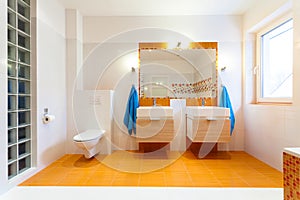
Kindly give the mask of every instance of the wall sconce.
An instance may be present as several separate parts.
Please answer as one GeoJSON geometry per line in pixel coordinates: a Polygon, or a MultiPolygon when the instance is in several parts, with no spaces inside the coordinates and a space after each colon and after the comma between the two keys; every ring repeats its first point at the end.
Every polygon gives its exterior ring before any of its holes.
{"type": "Polygon", "coordinates": [[[224,72],[225,71],[227,67],[225,66],[221,68],[221,72],[224,72]]]}

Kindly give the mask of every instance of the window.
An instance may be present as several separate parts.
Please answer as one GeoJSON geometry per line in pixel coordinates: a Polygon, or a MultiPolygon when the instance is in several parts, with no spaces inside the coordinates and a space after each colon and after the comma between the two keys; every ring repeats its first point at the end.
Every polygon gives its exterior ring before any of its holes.
{"type": "Polygon", "coordinates": [[[7,34],[8,32],[7,51],[8,56],[7,59],[7,118],[7,173],[8,179],[11,179],[26,171],[32,167],[32,144],[33,146],[32,137],[32,122],[31,115],[32,117],[31,107],[32,94],[31,85],[32,80],[31,73],[32,67],[30,57],[31,59],[31,40],[30,29],[31,25],[30,16],[30,0],[9,0],[7,10],[8,15],[7,34]]]}
{"type": "Polygon", "coordinates": [[[292,97],[293,93],[293,19],[288,19],[269,28],[264,30],[258,34],[257,38],[258,44],[258,55],[259,71],[257,79],[257,92],[258,102],[291,102],[292,97]]]}

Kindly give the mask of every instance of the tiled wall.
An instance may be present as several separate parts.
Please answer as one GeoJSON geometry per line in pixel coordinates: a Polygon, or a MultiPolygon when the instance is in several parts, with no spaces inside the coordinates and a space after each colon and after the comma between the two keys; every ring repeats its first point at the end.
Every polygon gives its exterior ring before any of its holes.
{"type": "Polygon", "coordinates": [[[184,83],[173,83],[171,84],[173,93],[176,96],[184,95],[184,97],[194,97],[195,95],[198,96],[203,96],[203,94],[205,94],[209,92],[216,91],[217,87],[217,84],[212,82],[212,78],[210,78],[197,82],[188,84],[184,83]]]}
{"type": "Polygon", "coordinates": [[[284,190],[284,199],[287,200],[300,200],[300,158],[285,152],[283,154],[283,162],[284,190]]]}

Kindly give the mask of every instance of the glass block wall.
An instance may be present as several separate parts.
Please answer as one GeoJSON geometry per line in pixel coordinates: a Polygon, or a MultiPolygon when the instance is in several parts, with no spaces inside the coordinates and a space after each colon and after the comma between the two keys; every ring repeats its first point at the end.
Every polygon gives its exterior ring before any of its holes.
{"type": "Polygon", "coordinates": [[[31,88],[31,39],[30,5],[30,0],[7,0],[7,56],[7,64],[8,86],[7,90],[8,106],[7,116],[8,118],[7,123],[8,145],[8,179],[10,179],[25,171],[31,167],[31,144],[31,88]]]}

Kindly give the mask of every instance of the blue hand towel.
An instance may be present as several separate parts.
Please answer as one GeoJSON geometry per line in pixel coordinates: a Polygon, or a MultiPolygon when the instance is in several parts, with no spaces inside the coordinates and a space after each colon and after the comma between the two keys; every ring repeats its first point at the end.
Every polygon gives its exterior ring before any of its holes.
{"type": "Polygon", "coordinates": [[[134,86],[132,86],[129,96],[126,108],[126,112],[125,113],[123,122],[127,128],[128,130],[129,135],[131,135],[133,130],[134,134],[136,134],[136,122],[137,108],[139,107],[138,96],[137,92],[134,86]]]}
{"type": "Polygon", "coordinates": [[[223,87],[220,99],[220,105],[219,103],[220,107],[222,107],[229,108],[230,110],[230,115],[231,125],[230,130],[230,134],[231,136],[235,125],[235,118],[233,109],[231,103],[229,95],[225,86],[223,86],[223,87]]]}

